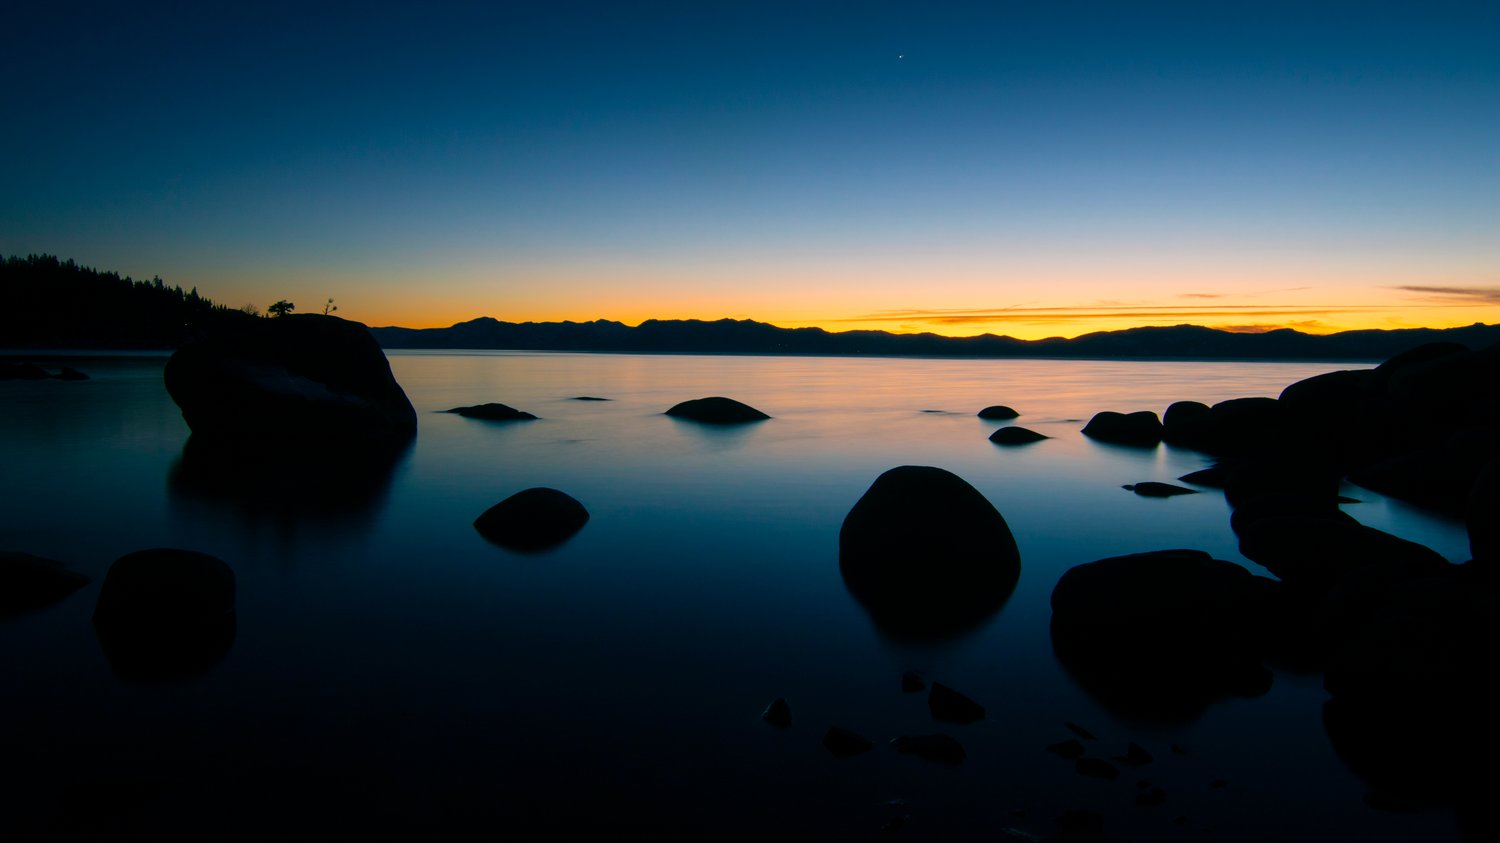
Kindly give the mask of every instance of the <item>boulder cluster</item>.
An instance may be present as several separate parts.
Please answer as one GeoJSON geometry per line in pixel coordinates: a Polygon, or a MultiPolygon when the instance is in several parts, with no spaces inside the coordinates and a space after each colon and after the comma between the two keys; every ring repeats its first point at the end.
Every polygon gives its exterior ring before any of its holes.
{"type": "Polygon", "coordinates": [[[1291,384],[1276,398],[1244,398],[1209,405],[1188,401],[1172,404],[1156,426],[1154,413],[1099,414],[1083,432],[1103,441],[1152,447],[1158,441],[1212,455],[1217,464],[1182,480],[1224,490],[1241,553],[1276,578],[1260,577],[1198,551],[1172,550],[1102,560],[1067,571],[1053,593],[1053,639],[1059,657],[1092,692],[1114,703],[1167,716],[1190,714],[1220,695],[1258,693],[1270,685],[1264,664],[1274,662],[1322,670],[1326,689],[1325,724],[1334,746],[1381,798],[1473,801],[1500,781],[1490,758],[1500,745],[1488,723],[1500,697],[1489,677],[1500,635],[1500,346],[1478,351],[1447,343],[1416,348],[1369,370],[1336,371],[1291,384]],[[1340,508],[1342,481],[1467,520],[1472,559],[1457,565],[1426,547],[1362,524],[1340,508]]]}

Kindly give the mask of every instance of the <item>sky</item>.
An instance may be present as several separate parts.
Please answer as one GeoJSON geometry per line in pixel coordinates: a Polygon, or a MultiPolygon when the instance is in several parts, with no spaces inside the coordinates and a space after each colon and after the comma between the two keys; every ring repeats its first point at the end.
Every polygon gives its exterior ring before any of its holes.
{"type": "Polygon", "coordinates": [[[1231,3],[1042,2],[676,3],[293,4],[23,2],[7,15],[0,59],[0,254],[49,254],[143,279],[158,276],[232,307],[292,300],[303,313],[334,299],[339,315],[374,325],[443,326],[481,316],[513,321],[749,318],[785,326],[1042,337],[1184,322],[1238,330],[1442,327],[1500,320],[1500,4],[1489,2],[1231,3]]]}

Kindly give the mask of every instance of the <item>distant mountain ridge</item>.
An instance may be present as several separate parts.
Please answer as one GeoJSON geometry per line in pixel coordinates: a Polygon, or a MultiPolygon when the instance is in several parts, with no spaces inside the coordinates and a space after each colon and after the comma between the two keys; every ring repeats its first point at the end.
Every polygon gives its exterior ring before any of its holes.
{"type": "Polygon", "coordinates": [[[478,349],[642,353],[722,353],[788,355],[1093,358],[1382,360],[1410,348],[1430,342],[1455,342],[1477,349],[1500,342],[1500,325],[1481,324],[1445,329],[1362,330],[1315,336],[1286,328],[1255,334],[1230,332],[1198,326],[1146,327],[1092,333],[1069,339],[1022,340],[1007,336],[947,337],[931,333],[897,334],[881,331],[830,332],[820,328],[784,328],[750,320],[647,320],[634,328],[617,321],[514,323],[483,317],[442,328],[416,329],[397,327],[370,328],[382,347],[389,349],[478,349]]]}

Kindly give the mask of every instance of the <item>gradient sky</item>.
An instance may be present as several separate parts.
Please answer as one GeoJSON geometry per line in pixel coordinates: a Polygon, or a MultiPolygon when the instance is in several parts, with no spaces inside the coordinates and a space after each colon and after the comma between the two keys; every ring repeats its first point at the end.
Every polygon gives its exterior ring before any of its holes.
{"type": "Polygon", "coordinates": [[[157,275],[230,305],[292,299],[305,312],[334,297],[341,315],[375,325],[437,326],[485,315],[512,321],[737,317],[790,325],[1044,337],[1147,324],[1328,329],[1500,323],[1500,3],[1394,3],[571,3],[283,5],[23,3],[7,13],[0,62],[6,116],[0,129],[0,254],[48,253],[139,278],[157,275]]]}

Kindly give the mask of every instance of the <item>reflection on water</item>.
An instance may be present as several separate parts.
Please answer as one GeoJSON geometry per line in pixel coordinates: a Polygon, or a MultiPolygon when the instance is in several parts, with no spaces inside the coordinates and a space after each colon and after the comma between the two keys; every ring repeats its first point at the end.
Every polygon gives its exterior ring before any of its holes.
{"type": "MultiPolygon", "coordinates": [[[[1143,550],[1189,546],[1241,562],[1221,494],[1150,500],[1119,489],[1123,483],[1173,480],[1208,463],[1192,451],[1123,449],[1087,441],[1077,430],[1097,411],[1163,410],[1172,402],[1277,394],[1289,382],[1343,365],[594,355],[393,353],[392,369],[419,412],[419,436],[409,452],[370,464],[322,465],[315,456],[279,465],[198,449],[160,384],[161,360],[77,366],[97,377],[77,384],[1,384],[0,547],[55,558],[99,581],[111,560],[142,547],[182,547],[222,557],[237,573],[238,630],[232,651],[200,678],[163,687],[121,684],[101,655],[88,618],[98,587],[89,586],[50,608],[0,623],[5,714],[29,729],[12,740],[0,787],[21,810],[0,814],[0,838],[21,839],[63,826],[61,795],[100,779],[151,784],[132,816],[141,837],[272,839],[302,812],[312,832],[461,836],[475,828],[556,834],[561,827],[660,835],[867,837],[891,819],[890,799],[902,799],[913,839],[993,839],[1009,826],[1046,836],[1059,812],[1080,807],[1103,811],[1118,838],[1256,840],[1294,828],[1308,839],[1454,840],[1450,819],[1373,813],[1323,733],[1319,680],[1281,674],[1264,698],[1215,704],[1188,725],[1148,727],[1129,722],[1073,684],[1051,651],[1048,597],[1062,572],[1081,562],[1143,550]],[[1025,564],[1003,608],[949,640],[914,646],[887,637],[846,589],[838,567],[838,528],[873,477],[898,464],[940,466],[965,478],[1005,516],[1025,564]],[[958,770],[878,749],[834,766],[817,741],[835,723],[879,739],[935,731],[923,700],[899,692],[900,674],[916,668],[987,706],[991,719],[956,730],[969,757],[958,770]],[[489,545],[471,526],[477,515],[520,489],[551,486],[587,503],[589,526],[545,556],[520,560],[489,545]],[[1086,724],[1117,752],[1134,739],[1158,756],[1148,775],[1171,793],[1169,813],[1134,809],[1134,780],[1100,784],[1046,753],[1065,720],[1086,724]],[[662,415],[678,401],[725,394],[774,417],[744,428],[706,428],[662,415]],[[1000,402],[1021,411],[1017,423],[1054,438],[1020,449],[996,448],[977,410],[1000,402]],[[497,400],[541,416],[523,427],[477,424],[439,410],[497,400]],[[794,727],[769,730],[758,714],[776,696],[792,704],[794,727]]],[[[1430,545],[1451,559],[1468,558],[1463,529],[1363,492],[1354,517],[1430,545]]]]}
{"type": "Polygon", "coordinates": [[[192,513],[192,517],[213,517],[254,525],[262,522],[285,527],[308,521],[349,531],[367,529],[386,499],[394,471],[410,452],[409,443],[397,448],[362,448],[351,452],[334,446],[293,454],[280,449],[272,454],[248,445],[225,446],[190,435],[168,473],[168,491],[175,506],[192,513]]]}

